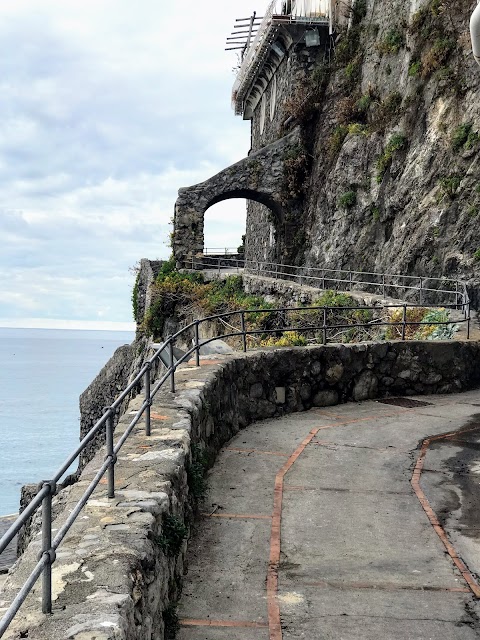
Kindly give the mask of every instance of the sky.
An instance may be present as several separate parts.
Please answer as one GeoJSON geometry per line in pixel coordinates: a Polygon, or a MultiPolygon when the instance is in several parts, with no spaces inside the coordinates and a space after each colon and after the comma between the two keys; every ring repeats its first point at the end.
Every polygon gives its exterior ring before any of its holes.
{"type": "MultiPolygon", "coordinates": [[[[132,327],[131,295],[135,266],[141,258],[168,259],[170,224],[178,189],[201,182],[249,153],[250,123],[234,115],[230,102],[237,53],[223,51],[236,19],[265,10],[266,0],[211,0],[202,3],[194,0],[2,0],[0,5],[0,41],[4,50],[0,60],[0,326],[22,326],[125,329],[132,327]]],[[[206,247],[237,247],[245,228],[245,201],[231,200],[212,207],[206,214],[206,247]]]]}

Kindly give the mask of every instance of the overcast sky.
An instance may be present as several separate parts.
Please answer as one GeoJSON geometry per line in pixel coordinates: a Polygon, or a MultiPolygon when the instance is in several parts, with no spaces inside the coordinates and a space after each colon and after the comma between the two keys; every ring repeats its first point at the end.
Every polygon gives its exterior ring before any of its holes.
{"type": "MultiPolygon", "coordinates": [[[[2,0],[0,4],[0,41],[4,51],[0,59],[0,326],[101,326],[96,323],[131,323],[131,293],[134,277],[130,270],[141,258],[168,258],[169,224],[178,188],[201,182],[247,154],[250,140],[250,124],[235,116],[229,102],[234,78],[235,52],[224,52],[225,40],[237,19],[265,9],[266,1],[218,0],[135,0],[2,0]]],[[[215,206],[206,215],[206,246],[238,246],[245,224],[244,201],[231,200],[215,206]]]]}

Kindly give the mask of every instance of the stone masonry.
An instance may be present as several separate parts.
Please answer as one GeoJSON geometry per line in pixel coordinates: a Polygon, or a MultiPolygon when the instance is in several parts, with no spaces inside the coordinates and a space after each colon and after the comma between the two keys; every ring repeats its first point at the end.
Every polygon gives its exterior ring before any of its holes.
{"type": "MultiPolygon", "coordinates": [[[[99,486],[59,549],[53,570],[54,608],[52,617],[40,614],[39,585],[30,596],[5,637],[10,640],[25,637],[38,640],[65,638],[76,640],[164,640],[164,631],[171,605],[178,597],[183,575],[186,540],[177,545],[174,554],[168,546],[168,517],[189,528],[192,518],[192,458],[203,450],[211,459],[225,443],[242,428],[254,421],[312,408],[391,395],[456,392],[471,388],[480,383],[479,344],[452,342],[379,343],[270,350],[218,357],[215,361],[203,359],[201,368],[183,366],[177,373],[177,395],[162,388],[152,406],[153,431],[148,439],[139,426],[120,452],[116,473],[116,498],[107,500],[105,483],[99,486]]],[[[36,560],[40,546],[38,534],[10,573],[0,599],[0,615],[15,596],[36,560]]],[[[84,470],[78,483],[61,492],[65,507],[53,526],[58,529],[94,475],[105,453],[102,448],[84,470]]],[[[132,401],[117,428],[117,437],[124,431],[142,400],[138,397],[132,401]]]]}
{"type": "Polygon", "coordinates": [[[173,249],[178,266],[188,265],[193,257],[202,255],[204,247],[204,214],[209,207],[224,200],[232,198],[244,198],[258,202],[266,206],[280,223],[284,218],[285,212],[282,194],[284,183],[284,164],[290,153],[295,152],[300,143],[300,131],[296,129],[286,136],[253,153],[239,162],[227,168],[203,183],[187,188],[181,189],[175,207],[173,249]]]}

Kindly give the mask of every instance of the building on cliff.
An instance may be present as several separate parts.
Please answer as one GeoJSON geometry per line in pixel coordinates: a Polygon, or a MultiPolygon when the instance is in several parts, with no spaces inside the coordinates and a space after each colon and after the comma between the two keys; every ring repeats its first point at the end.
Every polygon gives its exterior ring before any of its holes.
{"type": "Polygon", "coordinates": [[[290,194],[283,180],[290,167],[296,164],[301,144],[299,132],[295,132],[296,119],[289,117],[289,106],[308,99],[305,80],[317,63],[330,63],[337,31],[348,27],[352,17],[352,0],[273,0],[269,5],[262,19],[249,21],[251,28],[245,30],[244,45],[240,44],[242,55],[232,93],[232,102],[235,114],[251,122],[251,150],[248,157],[204,183],[180,191],[175,214],[174,253],[180,264],[202,254],[204,246],[204,213],[210,206],[228,198],[243,197],[248,200],[247,215],[247,258],[254,256],[263,260],[284,260],[293,258],[295,235],[292,228],[292,219],[298,219],[301,214],[295,194],[297,166],[291,172],[290,194]]]}
{"type": "Polygon", "coordinates": [[[474,302],[480,286],[480,166],[478,162],[480,146],[480,79],[471,50],[469,22],[476,0],[393,0],[387,3],[376,0],[313,0],[309,2],[270,2],[262,18],[253,21],[231,96],[235,113],[251,123],[251,150],[247,157],[201,184],[181,190],[176,204],[173,247],[179,265],[203,253],[203,218],[208,207],[227,198],[247,199],[246,258],[260,261],[430,276],[455,276],[471,281],[474,302]]]}

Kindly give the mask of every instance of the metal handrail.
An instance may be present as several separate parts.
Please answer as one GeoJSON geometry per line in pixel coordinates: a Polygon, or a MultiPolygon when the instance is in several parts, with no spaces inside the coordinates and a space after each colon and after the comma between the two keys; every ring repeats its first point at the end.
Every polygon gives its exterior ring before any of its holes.
{"type": "Polygon", "coordinates": [[[243,101],[250,81],[256,74],[266,58],[275,35],[280,24],[297,23],[304,25],[313,24],[330,24],[333,17],[331,4],[320,0],[314,0],[314,6],[309,9],[292,0],[291,6],[287,11],[286,3],[281,0],[272,0],[266,10],[263,18],[257,29],[256,35],[246,50],[236,78],[232,92],[232,102],[236,115],[241,115],[243,111],[243,101]]]}
{"type": "Polygon", "coordinates": [[[430,293],[439,295],[443,295],[449,299],[441,301],[436,305],[461,307],[471,303],[465,282],[457,279],[449,279],[426,276],[414,276],[391,273],[382,273],[335,269],[327,267],[300,267],[293,265],[275,263],[239,258],[235,259],[197,256],[186,261],[185,267],[197,270],[204,269],[221,271],[236,269],[239,273],[241,268],[244,273],[271,277],[282,280],[294,280],[301,284],[313,286],[321,282],[319,289],[328,289],[328,285],[345,285],[341,290],[352,291],[357,287],[364,286],[377,288],[377,294],[386,297],[387,290],[397,289],[402,294],[406,292],[418,292],[418,304],[423,305],[426,301],[426,294],[430,293]],[[435,281],[440,286],[434,286],[435,281]]]}
{"type": "MultiPolygon", "coordinates": [[[[0,554],[4,551],[21,528],[42,506],[42,551],[39,560],[0,622],[0,639],[4,634],[38,579],[42,574],[42,613],[52,613],[52,566],[56,558],[56,551],[102,478],[107,473],[107,494],[109,498],[115,498],[115,468],[118,453],[144,415],[146,436],[151,436],[150,413],[153,399],[166,382],[170,380],[170,391],[175,394],[175,373],[177,368],[194,354],[196,366],[200,366],[200,350],[202,346],[220,338],[241,338],[243,351],[248,352],[247,337],[252,336],[293,332],[306,333],[320,330],[323,344],[327,344],[329,331],[357,328],[374,328],[382,326],[401,327],[401,335],[404,340],[409,326],[467,324],[467,337],[470,338],[470,302],[466,288],[455,292],[457,296],[455,304],[445,305],[449,308],[463,309],[465,319],[459,321],[417,322],[408,320],[408,309],[426,306],[419,304],[385,304],[377,306],[362,305],[347,307],[319,306],[235,310],[198,319],[184,327],[170,337],[143,366],[135,377],[102,415],[59,469],[50,481],[44,482],[41,489],[0,540],[0,554]],[[93,438],[104,428],[106,439],[106,456],[104,462],[70,514],[53,539],[52,528],[52,499],[56,495],[58,483],[70,466],[86,448],[93,438]],[[286,325],[286,319],[282,326],[274,329],[246,329],[246,318],[252,314],[265,313],[308,312],[315,311],[323,313],[323,322],[306,327],[286,325]],[[335,311],[370,310],[378,312],[402,308],[402,320],[397,322],[378,320],[353,324],[329,323],[329,312],[335,311]],[[115,416],[122,403],[143,380],[144,401],[115,446],[114,441],[115,416]],[[240,321],[240,329],[205,340],[200,340],[200,326],[205,323],[235,317],[240,321]],[[168,351],[170,364],[152,389],[152,369],[158,364],[164,351],[168,351]],[[183,338],[183,344],[190,339],[193,333],[193,346],[175,362],[173,349],[177,341],[183,338]]],[[[437,305],[425,307],[438,309],[437,305]]]]}
{"type": "Polygon", "coordinates": [[[237,248],[227,247],[222,247],[216,248],[214,247],[204,248],[204,255],[220,255],[224,256],[232,254],[237,254],[239,253],[237,248]]]}

